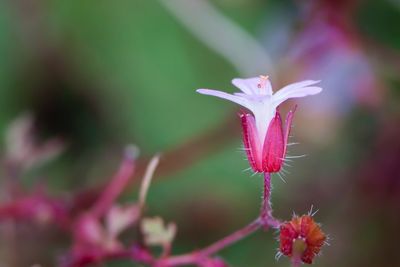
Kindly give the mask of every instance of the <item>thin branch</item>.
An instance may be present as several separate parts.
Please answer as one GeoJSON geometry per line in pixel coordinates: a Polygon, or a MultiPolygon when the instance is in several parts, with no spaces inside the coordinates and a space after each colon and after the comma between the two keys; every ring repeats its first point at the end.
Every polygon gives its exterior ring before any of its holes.
{"type": "Polygon", "coordinates": [[[170,258],[160,260],[158,263],[161,266],[180,266],[184,265],[197,263],[211,256],[219,251],[236,242],[248,236],[253,233],[259,229],[263,226],[262,219],[258,218],[243,228],[238,230],[224,238],[206,247],[201,250],[182,255],[169,257],[170,258]]]}
{"type": "Polygon", "coordinates": [[[263,200],[261,209],[260,214],[261,214],[261,218],[266,220],[266,219],[272,215],[272,210],[270,201],[271,187],[271,177],[270,173],[264,173],[264,183],[263,200]]]}
{"type": "Polygon", "coordinates": [[[271,194],[271,174],[269,173],[264,173],[264,184],[263,199],[260,213],[260,217],[264,222],[264,226],[266,227],[271,226],[269,227],[277,228],[280,226],[281,222],[277,219],[273,217],[272,213],[271,200],[270,202],[271,194]]]}
{"type": "Polygon", "coordinates": [[[158,164],[160,159],[160,155],[155,155],[151,160],[147,167],[144,177],[142,181],[139,193],[139,204],[140,210],[142,210],[145,204],[147,193],[153,176],[158,164]]]}
{"type": "Polygon", "coordinates": [[[294,267],[300,267],[302,263],[300,258],[297,256],[293,256],[291,262],[291,266],[294,267]]]}
{"type": "Polygon", "coordinates": [[[105,188],[98,199],[95,203],[91,211],[94,216],[98,217],[102,215],[110,208],[112,204],[115,200],[122,192],[125,188],[129,182],[130,177],[133,175],[135,168],[135,160],[137,156],[138,152],[136,147],[129,147],[126,151],[123,161],[118,171],[107,186],[105,188]]]}

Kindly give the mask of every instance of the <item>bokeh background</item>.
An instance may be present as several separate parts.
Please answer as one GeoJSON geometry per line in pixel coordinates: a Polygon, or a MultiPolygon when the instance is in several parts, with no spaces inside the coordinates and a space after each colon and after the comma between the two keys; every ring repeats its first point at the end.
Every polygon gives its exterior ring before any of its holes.
{"type": "MultiPolygon", "coordinates": [[[[2,0],[0,5],[0,130],[4,136],[9,123],[23,114],[31,114],[41,138],[57,136],[66,142],[66,151],[50,163],[25,173],[21,178],[28,189],[36,183],[46,183],[54,195],[67,195],[105,183],[118,165],[124,145],[135,144],[142,150],[140,160],[143,164],[154,154],[160,152],[164,155],[149,193],[147,214],[160,216],[179,225],[174,251],[178,253],[200,248],[242,226],[257,216],[261,199],[262,178],[250,172],[242,149],[237,107],[227,102],[194,93],[196,88],[213,88],[232,92],[231,78],[269,74],[275,89],[289,83],[304,79],[319,79],[324,90],[320,95],[285,104],[283,110],[298,104],[292,141],[300,143],[289,148],[289,156],[306,155],[293,160],[282,175],[285,182],[278,176],[273,177],[273,206],[276,217],[289,220],[293,212],[304,214],[312,208],[320,210],[315,216],[330,237],[330,246],[325,246],[314,266],[400,266],[398,251],[400,216],[400,93],[400,3],[396,0],[268,0],[120,0],[116,1],[42,0],[2,0]]],[[[68,238],[50,227],[27,225],[20,227],[12,246],[2,232],[0,266],[54,266],[56,261],[68,248],[68,238]]],[[[276,232],[259,232],[219,253],[234,267],[289,266],[288,259],[274,260],[278,245],[276,232]]],[[[135,200],[138,186],[134,183],[125,193],[122,201],[135,200]]],[[[117,262],[106,266],[133,266],[126,262],[117,262]]]]}

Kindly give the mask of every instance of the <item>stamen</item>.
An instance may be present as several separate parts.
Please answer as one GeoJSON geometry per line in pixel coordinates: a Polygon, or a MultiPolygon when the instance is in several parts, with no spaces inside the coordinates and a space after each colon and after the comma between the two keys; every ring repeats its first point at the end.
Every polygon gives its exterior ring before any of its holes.
{"type": "Polygon", "coordinates": [[[266,85],[266,83],[269,78],[269,76],[267,75],[263,76],[265,75],[261,75],[259,76],[260,80],[260,81],[257,86],[259,89],[264,88],[266,85]]]}

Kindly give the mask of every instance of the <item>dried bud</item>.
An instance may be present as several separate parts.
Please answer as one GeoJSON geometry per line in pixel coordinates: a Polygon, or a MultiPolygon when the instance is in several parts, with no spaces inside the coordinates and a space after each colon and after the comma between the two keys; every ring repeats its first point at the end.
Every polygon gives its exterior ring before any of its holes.
{"type": "Polygon", "coordinates": [[[307,215],[304,215],[300,217],[295,216],[291,221],[283,223],[280,227],[280,250],[282,254],[291,257],[295,257],[300,259],[303,263],[311,264],[314,258],[319,252],[326,239],[325,234],[321,230],[319,225],[315,222],[311,216],[307,215]]]}
{"type": "Polygon", "coordinates": [[[116,239],[117,238],[106,231],[109,229],[105,229],[99,220],[99,219],[88,213],[82,215],[78,220],[74,226],[75,250],[79,252],[82,248],[89,249],[95,249],[99,251],[97,252],[104,251],[109,251],[107,252],[115,251],[121,248],[122,244],[116,239]]]}
{"type": "Polygon", "coordinates": [[[142,232],[145,238],[145,243],[148,245],[156,245],[165,246],[171,243],[175,237],[176,231],[176,224],[172,223],[165,225],[161,217],[155,217],[153,218],[147,218],[143,219],[141,227],[142,232]]]}
{"type": "Polygon", "coordinates": [[[107,231],[110,236],[114,238],[118,236],[122,232],[137,221],[139,217],[140,213],[139,206],[135,204],[124,206],[117,205],[113,205],[106,215],[106,219],[105,217],[107,231]]]}
{"type": "Polygon", "coordinates": [[[10,163],[19,167],[24,170],[38,166],[51,160],[58,156],[63,150],[65,145],[63,141],[57,138],[52,138],[43,142],[38,142],[33,117],[29,114],[24,114],[13,121],[8,127],[5,138],[7,159],[10,163]]]}
{"type": "Polygon", "coordinates": [[[87,245],[97,245],[102,244],[105,238],[105,232],[100,222],[94,217],[90,214],[83,214],[78,220],[74,227],[75,236],[77,243],[87,245]]]}

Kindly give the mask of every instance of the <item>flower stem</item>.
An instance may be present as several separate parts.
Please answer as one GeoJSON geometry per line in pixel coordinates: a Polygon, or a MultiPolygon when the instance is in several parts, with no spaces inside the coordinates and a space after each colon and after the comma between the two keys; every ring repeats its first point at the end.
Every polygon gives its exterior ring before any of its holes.
{"type": "Polygon", "coordinates": [[[272,210],[270,201],[271,191],[271,177],[270,173],[264,173],[264,189],[262,207],[261,206],[260,216],[255,220],[243,228],[212,244],[200,250],[185,254],[176,256],[173,256],[166,259],[162,259],[157,262],[162,266],[180,266],[184,265],[197,263],[209,257],[228,246],[246,237],[261,228],[268,229],[268,227],[272,227],[277,228],[282,223],[278,220],[272,216],[272,210]]]}
{"type": "Polygon", "coordinates": [[[260,215],[261,218],[264,222],[268,220],[268,218],[271,218],[272,213],[271,202],[270,204],[271,188],[271,177],[270,173],[266,173],[268,172],[264,173],[264,185],[263,200],[260,215]]]}
{"type": "Polygon", "coordinates": [[[211,256],[217,252],[239,240],[244,238],[256,231],[263,225],[262,221],[258,218],[243,228],[208,246],[200,250],[185,254],[171,257],[167,258],[169,259],[160,260],[160,266],[180,266],[190,264],[197,263],[211,256]]]}
{"type": "Polygon", "coordinates": [[[297,256],[293,256],[291,263],[291,266],[294,267],[300,267],[301,265],[301,259],[297,256]]]}
{"type": "Polygon", "coordinates": [[[95,217],[99,217],[103,215],[112,205],[116,198],[120,195],[127,185],[131,176],[133,175],[135,169],[135,165],[136,153],[133,149],[129,148],[125,153],[124,158],[121,164],[119,169],[100,196],[92,208],[92,213],[95,217]]]}
{"type": "MultiPolygon", "coordinates": [[[[123,251],[119,253],[117,252],[102,258],[103,260],[121,258],[129,258],[134,261],[148,264],[154,267],[174,267],[200,263],[208,259],[221,250],[248,236],[261,228],[267,230],[269,227],[276,228],[280,227],[281,222],[273,217],[272,216],[272,211],[270,203],[271,185],[271,177],[269,173],[264,173],[264,188],[263,201],[259,217],[244,227],[206,247],[205,248],[180,255],[172,256],[168,256],[169,253],[166,253],[157,259],[152,258],[151,255],[144,257],[140,256],[141,253],[132,255],[123,251]]],[[[108,201],[102,203],[109,203],[109,197],[105,197],[108,201]]],[[[113,193],[112,196],[115,196],[119,194],[113,193]]],[[[294,265],[294,267],[298,267],[300,265],[294,265]]],[[[86,264],[82,264],[81,266],[86,266],[86,264]]],[[[114,179],[118,181],[120,179],[114,179]]]]}
{"type": "Polygon", "coordinates": [[[268,229],[268,227],[278,228],[280,226],[281,222],[273,217],[272,213],[271,200],[270,202],[271,196],[271,174],[269,173],[264,173],[264,186],[263,199],[260,213],[260,217],[263,225],[265,229],[268,229]]]}

